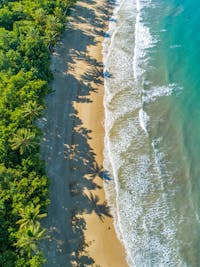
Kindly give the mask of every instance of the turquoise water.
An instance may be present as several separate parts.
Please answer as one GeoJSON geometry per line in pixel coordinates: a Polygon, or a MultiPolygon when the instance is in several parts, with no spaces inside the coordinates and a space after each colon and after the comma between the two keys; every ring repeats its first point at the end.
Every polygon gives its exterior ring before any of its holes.
{"type": "Polygon", "coordinates": [[[109,77],[105,77],[105,128],[106,132],[105,143],[105,166],[113,176],[113,183],[106,185],[107,193],[113,208],[117,231],[125,246],[130,267],[143,267],[178,266],[200,267],[200,114],[200,33],[199,29],[200,13],[200,3],[194,0],[123,0],[116,3],[113,18],[110,23],[109,31],[111,38],[106,38],[104,42],[104,59],[105,71],[110,73],[109,77]]]}

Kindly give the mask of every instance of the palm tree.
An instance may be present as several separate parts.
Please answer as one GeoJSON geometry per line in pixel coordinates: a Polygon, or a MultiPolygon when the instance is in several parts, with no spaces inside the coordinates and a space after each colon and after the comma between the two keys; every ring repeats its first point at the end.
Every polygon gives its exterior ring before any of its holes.
{"type": "Polygon", "coordinates": [[[48,15],[46,18],[45,38],[44,40],[46,45],[50,48],[48,49],[52,49],[52,46],[55,45],[57,39],[63,27],[62,23],[59,22],[55,15],[48,15]]]}
{"type": "Polygon", "coordinates": [[[32,202],[31,204],[25,207],[26,208],[21,208],[19,211],[21,217],[22,218],[18,220],[17,223],[18,224],[20,225],[20,228],[24,228],[28,226],[28,225],[32,225],[37,224],[39,220],[47,216],[47,213],[40,213],[41,206],[40,205],[34,206],[34,205],[32,202]]]}
{"type": "Polygon", "coordinates": [[[36,223],[38,224],[31,225],[26,228],[20,229],[19,230],[16,235],[17,239],[17,242],[14,244],[19,248],[20,248],[22,254],[27,254],[29,258],[31,257],[32,253],[39,253],[38,246],[37,246],[39,241],[43,239],[47,238],[46,231],[45,229],[41,229],[40,223],[36,223]]]}
{"type": "Polygon", "coordinates": [[[25,153],[26,151],[30,151],[30,149],[35,148],[38,144],[35,133],[30,131],[30,129],[22,128],[18,130],[11,141],[11,147],[14,151],[15,150],[19,149],[19,151],[21,155],[25,153]]]}
{"type": "Polygon", "coordinates": [[[27,117],[31,119],[29,120],[34,120],[36,118],[40,115],[41,115],[41,113],[43,109],[44,108],[40,105],[38,105],[36,101],[29,101],[24,107],[24,109],[22,113],[22,114],[25,118],[27,117]]]}

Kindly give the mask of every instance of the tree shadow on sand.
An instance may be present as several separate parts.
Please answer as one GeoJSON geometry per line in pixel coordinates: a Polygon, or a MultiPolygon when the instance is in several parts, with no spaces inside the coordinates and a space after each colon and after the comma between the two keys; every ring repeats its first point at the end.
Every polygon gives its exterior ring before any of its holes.
{"type": "MultiPolygon", "coordinates": [[[[54,80],[52,84],[53,91],[47,98],[47,111],[45,116],[41,121],[41,127],[44,133],[43,140],[41,145],[42,155],[46,162],[47,169],[47,173],[50,179],[50,197],[51,203],[48,209],[48,217],[44,219],[43,224],[48,230],[50,237],[41,244],[42,249],[47,260],[45,267],[84,267],[88,266],[99,267],[91,257],[87,255],[87,248],[90,244],[86,243],[84,235],[86,228],[86,222],[81,215],[95,213],[103,224],[105,217],[111,217],[108,205],[100,202],[95,190],[101,189],[101,186],[95,182],[97,177],[107,182],[111,180],[108,172],[98,165],[95,159],[95,153],[88,143],[90,139],[91,130],[84,127],[74,107],[74,103],[91,103],[90,97],[91,92],[96,93],[98,85],[102,85],[104,76],[102,63],[87,55],[87,50],[88,46],[95,45],[96,41],[95,36],[98,34],[104,36],[102,29],[108,19],[109,8],[114,2],[109,2],[101,6],[102,17],[95,19],[95,13],[85,7],[77,5],[73,12],[73,20],[79,23],[91,23],[91,35],[79,29],[75,29],[74,22],[63,35],[59,45],[55,50],[54,57],[54,64],[52,68],[54,72],[54,80]],[[82,61],[87,62],[88,68],[82,72],[78,79],[73,73],[74,69],[82,61]],[[77,34],[82,42],[76,42],[77,34]]],[[[86,1],[86,3],[90,2],[91,6],[97,2],[93,0],[86,1]]]]}
{"type": "Polygon", "coordinates": [[[74,123],[73,128],[73,133],[71,142],[69,144],[65,144],[65,158],[69,163],[69,167],[71,171],[69,179],[69,189],[72,200],[71,209],[71,225],[72,239],[76,244],[76,250],[73,245],[71,251],[69,251],[69,255],[71,266],[95,266],[93,259],[85,254],[88,244],[86,244],[84,236],[84,230],[86,229],[86,225],[84,220],[80,215],[87,214],[95,213],[103,223],[105,217],[111,217],[110,211],[108,206],[106,202],[103,203],[99,203],[99,197],[95,194],[95,190],[102,188],[93,181],[99,175],[101,168],[97,164],[95,160],[95,155],[93,151],[88,144],[89,134],[91,131],[83,127],[82,127],[80,119],[75,115],[70,117],[72,118],[74,123]],[[88,193],[84,193],[87,191],[88,193]]]}

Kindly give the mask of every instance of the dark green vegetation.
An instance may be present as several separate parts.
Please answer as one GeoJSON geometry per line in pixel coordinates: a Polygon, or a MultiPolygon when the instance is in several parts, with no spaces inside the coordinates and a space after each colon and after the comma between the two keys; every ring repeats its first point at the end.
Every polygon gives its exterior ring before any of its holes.
{"type": "Polygon", "coordinates": [[[41,132],[37,127],[35,121],[41,115],[44,108],[45,108],[44,99],[50,90],[48,85],[52,78],[50,70],[50,53],[64,27],[66,20],[65,15],[67,8],[72,5],[73,0],[26,0],[16,1],[2,0],[0,3],[0,266],[5,267],[19,266],[28,267],[35,267],[40,266],[44,261],[41,253],[38,248],[38,242],[47,236],[46,230],[41,227],[40,219],[46,216],[46,208],[49,202],[48,195],[48,180],[45,174],[45,167],[40,157],[39,148],[41,132]]]}

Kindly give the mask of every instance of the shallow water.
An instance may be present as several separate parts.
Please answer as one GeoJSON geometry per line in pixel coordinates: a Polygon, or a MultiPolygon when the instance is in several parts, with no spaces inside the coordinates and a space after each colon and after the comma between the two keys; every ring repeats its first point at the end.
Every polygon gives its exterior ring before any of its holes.
{"type": "Polygon", "coordinates": [[[195,0],[123,0],[116,3],[113,17],[110,21],[109,38],[104,39],[104,71],[110,75],[105,75],[105,96],[104,103],[106,116],[105,121],[106,136],[105,141],[105,168],[109,170],[113,178],[113,183],[106,185],[108,195],[112,204],[119,236],[124,240],[130,267],[191,266],[200,266],[200,169],[199,159],[200,145],[200,34],[198,27],[200,16],[200,4],[195,0]]]}

